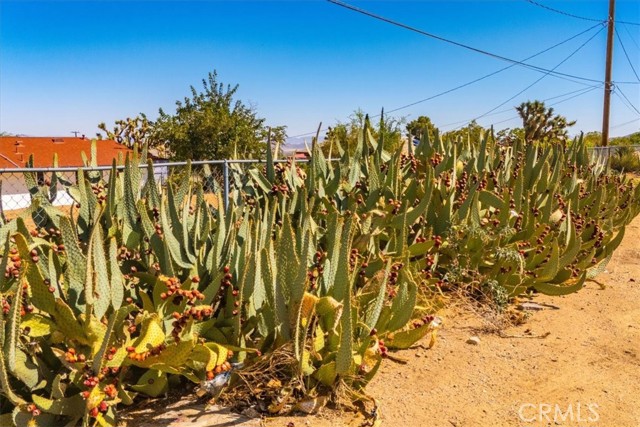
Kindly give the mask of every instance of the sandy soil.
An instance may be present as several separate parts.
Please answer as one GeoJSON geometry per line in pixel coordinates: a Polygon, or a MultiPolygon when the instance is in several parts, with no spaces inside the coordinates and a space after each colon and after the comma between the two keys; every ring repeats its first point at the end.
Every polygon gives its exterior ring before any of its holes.
{"type": "MultiPolygon", "coordinates": [[[[408,360],[407,364],[385,363],[366,391],[380,403],[382,426],[473,427],[523,426],[640,427],[640,216],[628,227],[624,242],[614,255],[605,273],[597,278],[606,288],[590,282],[580,292],[564,297],[537,296],[534,302],[546,308],[532,313],[524,325],[508,327],[498,334],[488,326],[486,317],[473,314],[461,314],[459,309],[451,309],[442,314],[445,320],[435,347],[429,350],[419,346],[396,354],[408,360]],[[480,340],[478,345],[467,344],[467,340],[475,334],[480,340]]],[[[265,421],[266,426],[310,426],[321,427],[362,425],[352,415],[326,410],[317,416],[277,418],[265,421]]]]}

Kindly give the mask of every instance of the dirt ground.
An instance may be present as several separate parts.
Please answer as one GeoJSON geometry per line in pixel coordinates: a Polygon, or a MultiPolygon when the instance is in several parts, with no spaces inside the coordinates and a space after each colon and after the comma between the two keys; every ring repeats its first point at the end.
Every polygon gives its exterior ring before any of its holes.
{"type": "MultiPolygon", "coordinates": [[[[629,226],[624,240],[604,273],[597,278],[606,288],[590,282],[580,292],[564,297],[537,296],[534,301],[545,309],[532,312],[525,324],[506,328],[499,335],[484,316],[462,313],[460,309],[451,309],[442,314],[445,321],[435,346],[428,350],[419,346],[395,354],[409,361],[404,365],[387,361],[367,389],[368,393],[379,401],[382,426],[469,427],[523,426],[640,427],[640,220],[640,216],[629,226]],[[468,344],[466,340],[475,335],[481,340],[477,345],[468,344]]],[[[306,426],[321,427],[362,425],[352,415],[326,410],[315,416],[266,419],[266,426],[306,426]]]]}

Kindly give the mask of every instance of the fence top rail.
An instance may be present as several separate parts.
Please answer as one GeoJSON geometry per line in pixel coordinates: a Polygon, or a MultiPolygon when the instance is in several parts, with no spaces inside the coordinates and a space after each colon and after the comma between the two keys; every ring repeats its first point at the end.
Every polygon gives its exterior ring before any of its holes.
{"type": "Polygon", "coordinates": [[[629,147],[636,150],[640,150],[640,145],[614,145],[612,146],[601,146],[587,147],[588,150],[594,150],[598,151],[603,150],[601,151],[615,150],[619,148],[625,147],[629,147]]]}
{"type": "MultiPolygon", "coordinates": [[[[31,168],[27,167],[19,168],[0,168],[0,174],[34,172],[67,172],[88,171],[107,171],[112,169],[112,166],[83,166],[81,167],[47,167],[31,168]]],[[[227,159],[223,160],[214,160],[190,161],[191,165],[216,165],[235,164],[266,163],[266,159],[227,159]]],[[[158,161],[153,163],[153,167],[169,167],[186,166],[189,162],[162,162],[158,161]]],[[[274,163],[287,163],[293,161],[290,159],[273,159],[274,163]]],[[[309,159],[295,159],[295,163],[306,163],[310,161],[309,159]]],[[[145,168],[149,166],[145,163],[139,163],[138,168],[145,168]]],[[[126,165],[116,165],[116,170],[123,170],[126,165]]],[[[327,159],[330,161],[334,161],[338,159],[327,159]]]]}
{"type": "MultiPolygon", "coordinates": [[[[38,167],[4,168],[0,168],[0,174],[35,172],[66,172],[89,171],[107,171],[112,169],[112,166],[81,166],[79,167],[38,167]]],[[[266,159],[224,159],[220,160],[209,160],[191,161],[191,165],[213,165],[262,163],[266,163],[266,159]]],[[[610,151],[622,147],[629,147],[640,151],[640,145],[616,145],[614,146],[604,146],[586,147],[590,151],[610,151]]],[[[153,167],[171,167],[186,166],[188,161],[157,161],[153,163],[153,167]]],[[[274,159],[273,163],[287,163],[293,161],[299,163],[308,163],[311,159],[289,159],[274,159]]],[[[116,170],[123,170],[126,165],[115,165],[116,170]]],[[[147,163],[140,163],[137,167],[142,168],[148,167],[147,163]]],[[[341,160],[336,158],[326,159],[331,162],[341,160]]]]}

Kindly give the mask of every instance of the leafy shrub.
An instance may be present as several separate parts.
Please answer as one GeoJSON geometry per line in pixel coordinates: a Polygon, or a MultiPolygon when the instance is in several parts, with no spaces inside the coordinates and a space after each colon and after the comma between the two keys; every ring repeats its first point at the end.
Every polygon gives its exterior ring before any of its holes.
{"type": "Polygon", "coordinates": [[[614,170],[621,172],[631,172],[640,173],[640,153],[632,147],[626,146],[617,148],[616,153],[609,159],[610,167],[614,170]]]}

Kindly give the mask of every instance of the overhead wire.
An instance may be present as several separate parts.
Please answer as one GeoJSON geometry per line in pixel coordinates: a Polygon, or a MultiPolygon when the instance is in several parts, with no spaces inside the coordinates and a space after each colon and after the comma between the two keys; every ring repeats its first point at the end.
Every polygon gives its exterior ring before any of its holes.
{"type": "MultiPolygon", "coordinates": [[[[588,88],[580,93],[562,100],[556,102],[549,105],[551,108],[551,106],[555,106],[570,100],[586,94],[593,91],[597,89],[597,87],[592,87],[594,88],[588,88]]],[[[517,115],[511,117],[507,119],[492,123],[492,125],[500,124],[503,123],[516,119],[521,118],[519,117],[521,116],[517,115]]],[[[548,98],[551,99],[553,98],[548,98]]]]}
{"type": "MultiPolygon", "coordinates": [[[[586,17],[577,15],[548,6],[533,0],[523,0],[526,2],[553,12],[570,17],[583,20],[590,21],[602,21],[595,18],[586,17]]],[[[640,23],[631,22],[627,21],[623,21],[615,20],[614,22],[616,23],[630,25],[640,25],[640,23]]]]}
{"type": "Polygon", "coordinates": [[[626,122],[615,125],[610,127],[610,129],[614,129],[617,128],[622,127],[635,122],[640,121],[640,117],[638,117],[626,122]]]}
{"type": "Polygon", "coordinates": [[[640,26],[640,23],[634,22],[625,21],[615,20],[614,22],[617,24],[631,25],[636,26],[640,26]]]}
{"type": "MultiPolygon", "coordinates": [[[[469,50],[497,59],[511,63],[543,73],[551,74],[555,77],[562,76],[595,83],[603,83],[603,81],[595,79],[558,72],[516,60],[459,42],[437,35],[374,13],[339,0],[326,0],[329,2],[338,6],[390,24],[413,32],[469,50]]],[[[615,82],[619,84],[640,84],[639,82],[628,82],[615,82]]],[[[603,20],[599,22],[605,26],[607,21],[603,20]]]]}
{"type": "Polygon", "coordinates": [[[557,9],[551,7],[540,3],[533,0],[524,0],[526,2],[553,12],[570,17],[583,20],[595,22],[599,22],[603,20],[601,20],[577,15],[557,9]]]}
{"type": "MultiPolygon", "coordinates": [[[[543,102],[573,94],[577,94],[567,99],[571,99],[575,97],[594,90],[599,88],[599,86],[592,87],[582,88],[581,89],[552,97],[544,99],[543,102]]],[[[506,112],[510,112],[514,109],[512,108],[505,109],[487,114],[483,117],[487,117],[502,114],[506,112]]],[[[464,123],[468,123],[468,121],[461,121],[456,123],[457,124],[464,123]]],[[[556,103],[564,102],[564,100],[556,103]]]]}
{"type": "Polygon", "coordinates": [[[627,25],[622,25],[623,29],[624,28],[632,42],[636,47],[636,48],[640,49],[640,46],[631,33],[627,25]]]}
{"type": "MultiPolygon", "coordinates": [[[[590,21],[598,21],[597,19],[589,18],[573,14],[557,9],[545,5],[533,0],[523,0],[529,3],[556,13],[579,19],[590,21]]],[[[614,93],[629,110],[640,115],[640,111],[619,87],[614,85],[614,93]]],[[[633,64],[620,34],[617,28],[615,28],[615,33],[628,63],[637,80],[640,82],[640,77],[633,64]]],[[[631,25],[640,25],[640,23],[629,22],[627,21],[613,20],[617,24],[621,24],[627,32],[630,38],[637,48],[640,48],[640,47],[631,34],[628,28],[631,25]]],[[[625,125],[633,122],[639,119],[635,119],[624,124],[625,125]]],[[[622,125],[618,125],[613,127],[618,127],[622,125]]]]}
{"type": "Polygon", "coordinates": [[[493,108],[471,120],[477,120],[484,117],[498,109],[514,99],[538,83],[550,74],[551,71],[553,71],[559,67],[567,61],[577,53],[600,33],[604,28],[603,26],[602,28],[583,43],[575,50],[551,69],[550,72],[542,76],[537,79],[526,87],[493,108]]]}
{"type": "Polygon", "coordinates": [[[624,54],[636,78],[640,83],[640,78],[628,54],[624,44],[621,38],[617,29],[615,29],[615,33],[618,40],[622,48],[624,54]]]}
{"type": "Polygon", "coordinates": [[[616,92],[612,92],[614,95],[618,97],[618,98],[625,107],[630,111],[635,114],[635,112],[630,104],[620,95],[616,92]]]}
{"type": "MultiPolygon", "coordinates": [[[[583,88],[558,95],[551,97],[543,99],[542,102],[546,102],[551,100],[560,98],[571,95],[575,95],[563,100],[562,100],[550,105],[556,105],[587,93],[600,88],[602,86],[593,86],[591,87],[583,88]]],[[[440,127],[447,127],[462,124],[466,124],[470,123],[473,119],[468,119],[445,124],[440,127]]],[[[493,112],[484,116],[485,117],[493,116],[502,114],[513,111],[513,108],[509,108],[494,112],[493,112]]],[[[494,124],[498,124],[502,122],[504,121],[492,123],[494,124]]],[[[507,121],[512,119],[507,119],[507,121]]]]}
{"type": "MultiPolygon", "coordinates": [[[[574,91],[559,95],[544,99],[541,101],[543,102],[567,96],[567,95],[574,94],[574,95],[553,103],[548,106],[555,106],[570,100],[581,96],[600,88],[599,86],[593,86],[595,87],[583,88],[577,91],[574,91]]],[[[475,119],[441,125],[442,128],[455,125],[462,123],[467,124],[475,119]]],[[[507,119],[492,123],[494,125],[502,123],[513,120],[521,116],[514,116],[507,119]]],[[[487,115],[487,116],[500,114],[513,110],[510,108],[502,111],[487,115]]],[[[452,129],[455,130],[460,127],[452,129]]]]}
{"type": "Polygon", "coordinates": [[[640,111],[629,99],[626,95],[620,88],[616,86],[614,90],[614,93],[620,97],[620,95],[623,97],[626,102],[627,105],[634,111],[639,115],[640,115],[640,111]]]}
{"type": "Polygon", "coordinates": [[[640,26],[640,23],[634,22],[625,21],[615,20],[614,22],[618,24],[631,25],[636,26],[640,26]]]}
{"type": "MultiPolygon", "coordinates": [[[[512,68],[518,64],[512,64],[505,67],[468,82],[463,84],[439,93],[417,101],[387,111],[387,113],[395,112],[433,99],[465,87],[512,68]]],[[[522,61],[526,61],[549,51],[578,37],[592,30],[601,24],[597,24],[573,36],[545,49],[534,54],[522,60],[522,61]]],[[[575,83],[585,84],[577,81],[575,83]]]]}
{"type": "MultiPolygon", "coordinates": [[[[588,18],[580,17],[593,22],[597,22],[597,24],[575,36],[521,61],[515,60],[439,36],[379,15],[338,0],[326,0],[336,5],[365,15],[402,28],[485,55],[511,63],[511,65],[440,93],[387,111],[388,113],[398,111],[452,92],[492,76],[517,65],[545,74],[520,92],[498,106],[477,118],[481,118],[491,114],[496,109],[513,99],[549,75],[558,78],[573,79],[592,82],[600,84],[589,86],[584,93],[589,92],[603,83],[602,81],[559,72],[555,70],[565,62],[598,34],[599,34],[606,25],[606,21],[588,18]],[[537,56],[590,30],[602,24],[603,28],[552,69],[547,69],[523,62],[537,56]]],[[[296,138],[311,135],[316,132],[310,132],[289,137],[296,138]]],[[[640,78],[638,82],[611,82],[615,84],[640,84],[640,78]]],[[[634,23],[623,21],[616,22],[631,25],[637,25],[634,23]]],[[[549,8],[536,2],[525,0],[542,7],[549,8]]],[[[571,14],[553,9],[555,11],[575,17],[571,14]]],[[[571,80],[575,83],[586,84],[579,81],[571,80]]],[[[380,117],[378,113],[370,118],[380,117]]],[[[617,39],[621,40],[619,34],[617,39]]]]}
{"type": "MultiPolygon", "coordinates": [[[[462,84],[438,93],[422,99],[386,111],[386,113],[393,113],[448,94],[486,79],[516,66],[518,64],[512,63],[512,64],[462,84]]],[[[572,36],[523,59],[523,62],[541,55],[583,35],[600,26],[600,22],[572,36]]],[[[298,138],[315,134],[317,130],[312,131],[291,136],[288,138],[298,138]]],[[[595,87],[591,85],[580,81],[569,80],[575,83],[589,86],[587,88],[595,87]]],[[[380,113],[370,117],[372,118],[379,117],[380,113]]],[[[594,86],[599,87],[599,85],[594,86]]],[[[322,130],[327,130],[323,128],[322,130]]]]}

